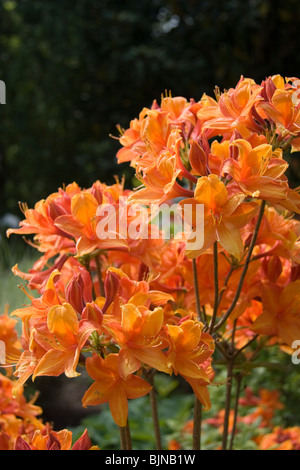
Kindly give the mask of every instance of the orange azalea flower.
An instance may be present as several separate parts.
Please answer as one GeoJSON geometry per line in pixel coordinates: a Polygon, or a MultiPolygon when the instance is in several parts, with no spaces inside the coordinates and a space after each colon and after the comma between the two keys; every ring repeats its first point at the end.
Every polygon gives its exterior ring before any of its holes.
{"type": "Polygon", "coordinates": [[[204,204],[204,242],[202,248],[185,252],[188,257],[194,258],[205,252],[217,240],[223,248],[238,259],[241,259],[244,251],[240,230],[257,212],[259,206],[255,203],[250,203],[243,202],[245,196],[241,193],[230,196],[230,195],[225,185],[215,174],[211,174],[207,177],[201,177],[198,181],[194,195],[194,199],[185,199],[180,203],[183,207],[183,215],[191,227],[196,218],[193,213],[196,209],[196,204],[204,204]]]}
{"type": "Polygon", "coordinates": [[[184,97],[178,96],[176,97],[166,97],[162,98],[161,103],[161,110],[169,115],[168,116],[169,122],[173,124],[189,123],[194,126],[195,124],[195,116],[192,110],[193,103],[189,103],[184,97]]]}
{"type": "Polygon", "coordinates": [[[65,190],[59,189],[58,193],[53,193],[45,200],[40,201],[36,204],[34,209],[29,209],[24,204],[23,209],[25,218],[20,224],[20,228],[7,230],[8,237],[13,233],[20,234],[35,234],[33,246],[45,254],[36,265],[37,270],[41,269],[50,258],[59,254],[70,253],[82,256],[96,249],[105,249],[113,247],[127,247],[125,241],[121,239],[109,240],[99,240],[96,231],[98,221],[96,215],[98,207],[102,204],[117,204],[120,196],[128,194],[123,189],[123,185],[119,183],[108,186],[97,181],[88,190],[81,190],[76,183],[67,186],[65,190]]]}
{"type": "Polygon", "coordinates": [[[83,256],[97,249],[104,249],[121,247],[122,248],[127,247],[127,244],[125,240],[117,236],[113,239],[100,239],[97,234],[97,225],[99,221],[97,214],[99,203],[95,196],[89,191],[82,191],[81,193],[74,195],[71,201],[71,214],[63,215],[57,218],[55,222],[55,225],[76,239],[76,250],[78,256],[83,256]]]}
{"type": "Polygon", "coordinates": [[[23,351],[16,365],[15,375],[19,378],[15,385],[16,391],[33,373],[33,378],[37,375],[58,375],[65,372],[67,376],[77,376],[76,368],[81,350],[90,335],[97,327],[94,321],[89,321],[83,311],[76,312],[71,304],[66,301],[66,297],[78,308],[88,305],[85,301],[82,305],[78,305],[78,300],[70,291],[64,292],[58,292],[55,282],[60,273],[56,270],[51,273],[42,296],[38,298],[31,297],[31,305],[15,310],[12,314],[22,319],[23,326],[21,339],[23,351]]]}
{"type": "Polygon", "coordinates": [[[170,134],[167,146],[168,148],[161,151],[158,155],[154,153],[141,159],[137,166],[137,178],[141,180],[145,188],[140,189],[129,197],[129,201],[138,201],[147,204],[150,202],[155,203],[162,203],[167,200],[170,200],[177,197],[186,197],[191,196],[192,192],[178,183],[177,178],[181,179],[187,172],[181,161],[180,150],[182,143],[182,139],[179,130],[175,130],[170,134]]]}
{"type": "Polygon", "coordinates": [[[127,161],[132,161],[131,165],[134,166],[138,163],[141,157],[147,157],[148,153],[152,153],[157,156],[161,151],[167,148],[167,143],[171,128],[168,121],[168,116],[167,112],[163,111],[154,105],[151,109],[144,108],[140,114],[139,121],[135,120],[130,122],[130,129],[126,130],[120,139],[120,143],[125,146],[117,154],[118,162],[127,161]]]}
{"type": "MultiPolygon", "coordinates": [[[[275,80],[270,77],[265,83],[265,89],[268,85],[272,91],[268,95],[267,91],[262,95],[264,99],[260,100],[257,105],[258,112],[260,112],[264,118],[265,117],[276,124],[280,140],[283,139],[283,143],[288,138],[300,137],[300,110],[299,99],[295,100],[295,92],[297,92],[296,86],[285,84],[283,78],[275,80]]],[[[298,146],[293,147],[293,139],[292,142],[292,151],[298,151],[298,146]]],[[[299,80],[295,78],[294,81],[299,80]]]]}
{"type": "MultiPolygon", "coordinates": [[[[139,305],[148,306],[149,308],[150,303],[155,306],[163,306],[166,302],[174,300],[172,295],[170,293],[156,290],[150,289],[149,283],[145,280],[133,280],[120,269],[110,267],[107,271],[105,283],[108,280],[108,286],[105,295],[106,296],[105,303],[105,307],[102,308],[103,312],[107,311],[110,315],[114,315],[113,307],[113,306],[108,310],[109,305],[113,303],[118,304],[119,308],[117,310],[121,312],[120,306],[129,303],[134,299],[135,303],[137,298],[142,303],[139,305]],[[111,285],[112,278],[115,278],[111,285]],[[106,301],[109,297],[109,302],[106,301]]],[[[114,319],[121,319],[121,314],[114,316],[114,319]]]]}
{"type": "Polygon", "coordinates": [[[281,177],[288,167],[287,162],[282,159],[281,152],[279,149],[276,156],[272,150],[272,146],[267,144],[262,144],[256,147],[252,148],[250,142],[242,139],[237,139],[230,144],[238,148],[238,155],[236,159],[231,158],[225,161],[222,168],[222,175],[229,174],[238,185],[239,189],[243,191],[248,196],[256,197],[270,201],[275,203],[283,199],[287,199],[288,182],[281,177]]]}
{"type": "Polygon", "coordinates": [[[163,324],[164,316],[163,310],[160,306],[150,311],[145,305],[151,301],[147,294],[137,294],[131,298],[129,303],[121,306],[122,318],[121,323],[111,322],[108,320],[104,322],[104,328],[108,330],[117,343],[121,348],[118,356],[119,372],[120,376],[125,379],[140,368],[142,363],[166,373],[170,372],[166,362],[166,358],[161,350],[165,345],[160,335],[163,324]]]}
{"type": "Polygon", "coordinates": [[[0,450],[13,450],[13,447],[16,436],[21,432],[28,435],[36,430],[44,428],[44,424],[38,416],[42,414],[42,409],[34,404],[37,397],[36,395],[29,401],[25,398],[23,386],[19,388],[17,393],[13,396],[13,390],[15,381],[1,374],[0,375],[0,450]]]}
{"type": "Polygon", "coordinates": [[[202,132],[207,132],[208,138],[218,135],[222,135],[230,137],[235,130],[239,132],[243,138],[248,138],[254,132],[261,132],[261,125],[254,120],[252,110],[256,102],[262,88],[251,79],[241,77],[235,88],[231,88],[220,95],[218,101],[212,106],[204,107],[198,111],[197,115],[198,119],[204,121],[202,128],[202,132]]]}
{"type": "Polygon", "coordinates": [[[289,283],[285,288],[272,283],[265,284],[262,289],[262,296],[263,312],[255,321],[251,328],[256,333],[276,337],[280,343],[290,347],[293,341],[300,338],[300,298],[299,294],[300,280],[289,283]]]}
{"type": "Polygon", "coordinates": [[[147,172],[142,175],[136,175],[142,182],[145,187],[133,194],[130,198],[131,202],[137,200],[142,203],[162,203],[167,200],[170,200],[177,197],[188,197],[192,192],[180,185],[176,179],[182,175],[182,170],[177,168],[177,163],[176,156],[169,151],[166,151],[161,153],[151,167],[147,168],[147,172]]]}
{"type": "Polygon", "coordinates": [[[17,263],[12,268],[12,272],[16,275],[28,282],[28,288],[31,290],[36,290],[40,293],[43,292],[50,276],[54,271],[61,271],[64,267],[65,263],[72,263],[76,262],[74,258],[68,258],[68,255],[59,255],[53,266],[45,270],[35,269],[35,263],[32,270],[31,268],[28,273],[22,272],[19,268],[17,263]]]}
{"type": "Polygon", "coordinates": [[[44,325],[40,326],[36,326],[36,331],[33,330],[33,337],[36,342],[45,348],[46,352],[40,360],[34,370],[33,379],[37,376],[46,375],[57,376],[63,373],[68,377],[75,377],[80,375],[76,370],[80,353],[88,338],[95,329],[94,325],[84,320],[78,321],[77,313],[70,304],[66,303],[62,305],[51,307],[47,316],[47,329],[44,325]]]}
{"type": "Polygon", "coordinates": [[[210,172],[219,176],[221,175],[221,171],[223,164],[226,160],[230,158],[230,152],[231,140],[226,139],[221,142],[214,140],[211,145],[210,152],[208,159],[209,168],[210,172]]]}
{"type": "Polygon", "coordinates": [[[150,110],[147,115],[147,121],[144,128],[143,139],[146,143],[147,151],[145,157],[149,154],[155,155],[159,155],[160,153],[168,148],[168,141],[172,128],[169,121],[168,116],[168,112],[162,110],[158,108],[150,110]]]}
{"type": "Polygon", "coordinates": [[[95,355],[86,359],[86,368],[88,373],[95,381],[85,393],[82,401],[84,408],[90,405],[95,406],[103,403],[108,402],[112,416],[117,425],[121,427],[126,427],[128,416],[128,399],[134,399],[148,394],[152,387],[146,381],[139,377],[134,375],[128,375],[125,380],[119,375],[118,354],[110,354],[104,359],[95,355]]]}
{"type": "Polygon", "coordinates": [[[131,161],[132,166],[138,164],[144,167],[145,164],[139,160],[147,160],[147,157],[151,154],[157,157],[161,152],[169,148],[168,138],[173,129],[181,129],[186,135],[190,135],[196,123],[196,118],[193,109],[194,104],[192,100],[189,104],[186,99],[182,97],[166,97],[161,99],[161,108],[154,100],[151,109],[145,108],[141,111],[139,118],[131,121],[130,126],[127,130],[123,131],[119,140],[123,148],[118,151],[117,158],[119,163],[127,161],[131,161]]]}
{"type": "Polygon", "coordinates": [[[23,235],[30,234],[35,234],[34,241],[34,246],[41,252],[46,253],[40,262],[41,268],[47,260],[59,253],[70,252],[74,252],[75,245],[70,234],[63,231],[55,225],[56,218],[70,211],[70,201],[73,196],[81,191],[76,182],[67,186],[65,190],[59,189],[57,193],[51,194],[46,200],[42,200],[37,203],[33,209],[28,209],[26,204],[20,205],[26,218],[20,224],[20,228],[16,229],[9,229],[7,232],[7,237],[14,233],[23,235]]]}
{"type": "Polygon", "coordinates": [[[35,431],[32,437],[28,438],[26,435],[26,440],[20,435],[17,436],[14,447],[14,450],[63,450],[99,450],[98,446],[93,446],[86,429],[82,434],[72,446],[72,432],[66,429],[59,431],[54,431],[49,428],[50,427],[46,425],[44,429],[35,431]]]}
{"type": "Polygon", "coordinates": [[[13,311],[11,315],[22,319],[24,325],[28,327],[27,323],[32,320],[32,322],[36,323],[40,321],[45,321],[46,319],[49,308],[53,306],[61,303],[61,298],[57,290],[55,283],[57,278],[60,276],[60,272],[56,269],[51,272],[51,273],[45,285],[44,290],[41,296],[37,298],[25,291],[25,292],[31,301],[31,305],[22,307],[17,309],[13,311]]]}
{"type": "Polygon", "coordinates": [[[142,138],[143,132],[143,128],[145,125],[146,121],[144,118],[147,112],[145,107],[140,114],[139,119],[135,119],[131,120],[130,125],[128,129],[122,131],[119,140],[120,143],[123,147],[118,151],[116,156],[119,163],[130,161],[134,164],[136,160],[138,160],[142,154],[146,153],[146,147],[145,143],[142,138]]]}
{"type": "Polygon", "coordinates": [[[203,325],[197,321],[188,319],[186,320],[183,319],[178,325],[167,325],[167,333],[170,346],[167,355],[167,363],[170,368],[176,375],[179,374],[190,384],[199,401],[203,404],[205,409],[210,409],[210,404],[209,394],[207,386],[213,378],[213,372],[210,365],[210,359],[214,349],[214,341],[210,335],[202,332],[203,325]]]}

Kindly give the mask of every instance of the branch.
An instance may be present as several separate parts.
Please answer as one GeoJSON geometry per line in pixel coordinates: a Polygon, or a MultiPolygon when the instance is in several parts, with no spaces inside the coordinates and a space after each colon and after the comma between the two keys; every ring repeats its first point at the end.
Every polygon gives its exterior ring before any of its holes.
{"type": "Polygon", "coordinates": [[[215,241],[213,247],[214,267],[214,293],[215,291],[214,306],[213,313],[210,324],[209,329],[209,333],[212,334],[217,315],[219,303],[219,292],[218,271],[218,246],[217,241],[215,241]]]}
{"type": "Polygon", "coordinates": [[[199,289],[198,278],[197,269],[196,258],[195,258],[192,260],[193,272],[194,287],[196,302],[196,306],[197,316],[198,320],[204,323],[202,316],[201,304],[200,299],[199,289]]]}

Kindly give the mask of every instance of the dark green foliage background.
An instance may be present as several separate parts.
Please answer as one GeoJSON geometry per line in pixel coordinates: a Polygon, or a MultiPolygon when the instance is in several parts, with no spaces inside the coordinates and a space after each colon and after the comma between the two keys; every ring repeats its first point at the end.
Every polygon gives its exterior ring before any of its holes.
{"type": "MultiPolygon", "coordinates": [[[[80,186],[87,187],[97,179],[111,183],[115,174],[127,174],[127,186],[131,186],[131,171],[127,164],[117,166],[115,156],[120,144],[108,136],[117,133],[116,124],[126,127],[144,106],[148,106],[166,90],[171,90],[173,95],[181,95],[198,100],[204,91],[211,95],[216,84],[222,89],[235,86],[241,75],[260,81],[267,76],[278,73],[287,76],[299,76],[299,2],[295,0],[179,0],[0,0],[0,79],[5,81],[7,89],[7,105],[0,105],[0,215],[9,211],[19,215],[18,201],[26,201],[30,206],[64,184],[76,180],[80,186]]],[[[293,170],[298,180],[298,169],[294,158],[293,170]]]]}

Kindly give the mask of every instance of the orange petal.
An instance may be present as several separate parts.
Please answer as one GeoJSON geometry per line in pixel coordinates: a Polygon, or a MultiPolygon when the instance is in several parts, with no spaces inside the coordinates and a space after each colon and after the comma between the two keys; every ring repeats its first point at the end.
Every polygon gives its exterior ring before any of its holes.
{"type": "Polygon", "coordinates": [[[203,406],[203,410],[206,411],[210,409],[211,407],[210,395],[209,394],[208,387],[205,385],[203,385],[202,381],[200,381],[194,380],[188,377],[184,377],[186,381],[190,384],[196,396],[203,406]]]}
{"type": "Polygon", "coordinates": [[[119,374],[122,379],[127,380],[128,376],[132,374],[138,370],[140,368],[141,364],[140,360],[135,356],[133,352],[129,349],[122,348],[119,353],[118,360],[119,374]]]}
{"type": "Polygon", "coordinates": [[[149,311],[147,315],[144,316],[144,322],[140,331],[140,334],[145,337],[149,338],[157,336],[161,329],[163,324],[164,316],[163,308],[159,307],[152,310],[154,311],[149,311]]]}
{"type": "Polygon", "coordinates": [[[98,206],[98,202],[92,194],[88,192],[82,192],[73,196],[71,203],[71,211],[75,219],[82,223],[85,227],[90,227],[91,221],[96,214],[98,206]]]}
{"type": "Polygon", "coordinates": [[[126,304],[122,306],[122,328],[125,333],[131,333],[141,325],[142,316],[140,312],[136,306],[132,304],[126,304]]]}
{"type": "Polygon", "coordinates": [[[192,379],[197,379],[197,380],[201,379],[202,383],[209,383],[210,381],[204,369],[203,369],[191,360],[187,360],[183,355],[182,357],[178,357],[176,358],[175,367],[175,371],[181,375],[192,379]]]}
{"type": "Polygon", "coordinates": [[[125,427],[127,423],[128,415],[128,403],[126,393],[123,386],[119,385],[110,390],[110,394],[109,401],[109,405],[112,416],[116,424],[121,427],[125,427]]]}
{"type": "Polygon", "coordinates": [[[210,175],[199,178],[195,191],[194,196],[197,202],[205,205],[205,209],[209,209],[214,212],[217,208],[221,207],[225,204],[227,200],[228,194],[227,190],[224,184],[217,175],[211,174],[210,175]]]}
{"type": "Polygon", "coordinates": [[[166,357],[163,353],[163,352],[157,349],[153,348],[135,348],[133,352],[134,352],[135,356],[142,362],[157,370],[170,374],[171,371],[167,365],[166,361],[166,357]]]}
{"type": "Polygon", "coordinates": [[[59,305],[52,307],[49,311],[47,319],[47,325],[50,332],[58,336],[64,336],[68,333],[74,335],[78,334],[79,330],[79,324],[77,314],[73,307],[67,303],[62,304],[64,305],[59,305]]]}
{"type": "Polygon", "coordinates": [[[277,327],[275,321],[274,315],[271,315],[273,314],[267,312],[263,312],[254,322],[250,329],[254,331],[255,332],[264,335],[276,335],[277,333],[277,327]]]}
{"type": "Polygon", "coordinates": [[[232,225],[224,222],[219,225],[217,230],[218,230],[219,239],[221,246],[238,260],[240,260],[243,254],[244,250],[243,244],[239,229],[232,225]]]}
{"type": "Polygon", "coordinates": [[[105,383],[105,384],[101,382],[94,382],[85,393],[82,399],[82,403],[83,407],[92,406],[96,406],[103,403],[108,402],[111,394],[111,388],[112,384],[105,383]]]}
{"type": "Polygon", "coordinates": [[[148,394],[152,388],[152,386],[146,381],[140,377],[136,376],[137,375],[132,375],[127,381],[123,382],[123,386],[126,392],[127,398],[130,399],[135,399],[143,396],[148,394]]]}
{"type": "MultiPolygon", "coordinates": [[[[58,376],[64,373],[66,366],[70,360],[73,362],[73,354],[67,354],[63,351],[56,349],[52,349],[47,352],[39,362],[33,374],[33,381],[36,376],[58,376]]],[[[69,368],[68,375],[70,377],[74,377],[80,375],[73,369],[69,368]]]]}

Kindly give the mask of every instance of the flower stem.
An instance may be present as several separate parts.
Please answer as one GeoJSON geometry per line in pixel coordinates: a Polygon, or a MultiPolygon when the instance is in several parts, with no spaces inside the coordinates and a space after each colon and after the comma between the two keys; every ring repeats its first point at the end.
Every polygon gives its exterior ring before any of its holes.
{"type": "Polygon", "coordinates": [[[197,267],[196,258],[195,258],[192,260],[193,272],[194,288],[196,301],[196,305],[197,317],[199,321],[203,321],[202,314],[200,298],[199,287],[198,280],[197,267]]]}
{"type": "Polygon", "coordinates": [[[225,409],[222,440],[222,450],[227,450],[227,446],[229,427],[229,419],[230,415],[231,399],[232,385],[232,381],[234,362],[234,358],[228,358],[227,367],[227,383],[226,390],[225,409]]]}
{"type": "Polygon", "coordinates": [[[120,438],[121,450],[132,450],[132,445],[130,431],[129,425],[128,420],[126,426],[122,427],[119,427],[120,433],[120,438]]]}
{"type": "Polygon", "coordinates": [[[149,378],[149,382],[151,386],[152,384],[152,388],[149,395],[150,395],[150,400],[154,429],[156,446],[156,450],[161,450],[162,448],[161,437],[158,413],[156,396],[156,392],[154,386],[154,379],[153,375],[149,378]]]}
{"type": "Polygon", "coordinates": [[[201,450],[201,435],[202,409],[202,405],[196,396],[195,395],[194,406],[194,410],[193,431],[193,450],[201,450]]]}
{"type": "MultiPolygon", "coordinates": [[[[202,416],[202,405],[195,395],[194,404],[194,411],[193,434],[193,450],[201,450],[201,438],[202,416]]],[[[197,317],[199,321],[206,322],[202,320],[204,315],[201,308],[201,304],[200,297],[198,280],[196,259],[195,258],[192,260],[193,270],[194,288],[196,300],[197,317]]]]}
{"type": "Polygon", "coordinates": [[[126,438],[126,442],[127,450],[132,450],[132,444],[130,430],[129,423],[127,420],[127,424],[125,428],[126,438]]]}
{"type": "Polygon", "coordinates": [[[120,437],[120,444],[121,450],[126,450],[126,440],[125,427],[119,427],[120,437]]]}
{"type": "Polygon", "coordinates": [[[242,378],[243,378],[242,374],[237,374],[235,378],[236,378],[237,388],[236,386],[235,402],[234,415],[233,426],[232,430],[230,443],[229,450],[233,450],[234,440],[236,431],[236,427],[238,415],[238,411],[239,399],[241,390],[241,386],[242,378]]]}
{"type": "Polygon", "coordinates": [[[97,274],[99,283],[100,290],[100,294],[103,298],[105,295],[104,284],[103,282],[101,268],[101,263],[99,259],[99,256],[96,257],[97,274]]]}
{"type": "Polygon", "coordinates": [[[215,291],[214,306],[213,313],[210,324],[209,329],[209,333],[212,334],[217,316],[217,315],[219,303],[219,292],[218,271],[218,246],[217,242],[214,242],[213,248],[214,266],[214,287],[215,291]]]}

